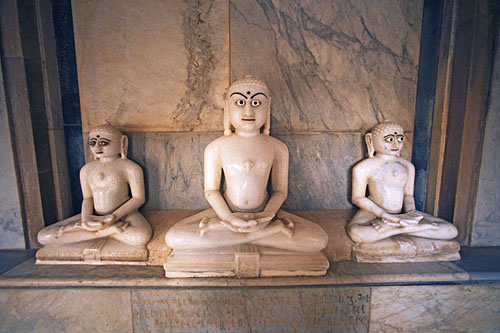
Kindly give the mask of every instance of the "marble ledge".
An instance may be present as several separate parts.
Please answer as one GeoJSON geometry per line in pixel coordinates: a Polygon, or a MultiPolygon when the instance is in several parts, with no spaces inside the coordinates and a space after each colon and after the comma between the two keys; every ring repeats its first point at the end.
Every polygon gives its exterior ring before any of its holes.
{"type": "MultiPolygon", "coordinates": [[[[384,285],[382,286],[399,285],[458,284],[485,283],[500,283],[500,247],[484,248],[465,248],[461,250],[462,260],[455,262],[406,263],[379,264],[357,263],[346,260],[346,253],[335,254],[340,248],[334,243],[341,240],[339,225],[325,225],[324,221],[330,216],[347,221],[353,211],[341,210],[327,210],[323,211],[293,211],[303,217],[312,219],[324,227],[331,239],[325,252],[331,263],[327,275],[320,277],[293,277],[246,279],[222,278],[208,278],[166,279],[162,266],[101,266],[79,265],[35,265],[34,256],[0,274],[0,288],[21,288],[38,287],[42,288],[81,287],[167,288],[176,287],[234,287],[303,286],[384,285]]],[[[153,220],[166,213],[174,220],[189,215],[190,211],[171,211],[167,212],[147,212],[148,217],[153,220]]],[[[26,255],[27,251],[19,251],[18,255],[24,259],[33,253],[26,255]]],[[[6,251],[0,251],[0,263],[6,258],[6,251]]]]}
{"type": "MultiPolygon", "coordinates": [[[[32,257],[20,265],[0,276],[0,288],[25,287],[40,287],[44,288],[61,287],[123,287],[127,288],[214,287],[265,287],[288,286],[316,286],[367,285],[380,284],[384,285],[399,284],[427,284],[447,282],[453,283],[470,281],[470,275],[452,263],[385,264],[364,264],[349,262],[341,262],[333,263],[326,276],[318,277],[291,277],[246,279],[224,278],[200,278],[166,279],[162,266],[104,266],[70,265],[66,266],[36,265],[32,257]]],[[[500,273],[497,278],[500,282],[500,273]]]]}

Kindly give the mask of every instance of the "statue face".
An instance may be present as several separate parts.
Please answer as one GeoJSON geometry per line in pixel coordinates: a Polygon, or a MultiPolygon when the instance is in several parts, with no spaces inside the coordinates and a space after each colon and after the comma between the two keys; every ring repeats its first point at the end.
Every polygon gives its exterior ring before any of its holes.
{"type": "Polygon", "coordinates": [[[244,132],[249,132],[259,130],[265,124],[267,117],[267,113],[269,109],[269,103],[267,93],[263,88],[255,84],[242,84],[232,89],[228,92],[229,96],[229,106],[228,104],[229,115],[231,123],[237,131],[244,132]]]}
{"type": "Polygon", "coordinates": [[[404,133],[400,129],[394,128],[389,128],[376,135],[373,135],[373,144],[375,152],[390,155],[399,156],[403,146],[405,138],[404,133]]]}
{"type": "Polygon", "coordinates": [[[107,157],[111,157],[118,156],[121,152],[121,146],[120,139],[114,135],[107,132],[96,131],[92,131],[89,135],[89,139],[88,144],[92,153],[96,159],[107,157]]]}

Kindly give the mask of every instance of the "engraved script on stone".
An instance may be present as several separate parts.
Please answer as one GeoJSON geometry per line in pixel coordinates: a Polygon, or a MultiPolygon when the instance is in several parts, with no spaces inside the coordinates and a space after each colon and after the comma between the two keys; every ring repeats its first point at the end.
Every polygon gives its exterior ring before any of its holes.
{"type": "Polygon", "coordinates": [[[159,290],[135,290],[132,295],[132,307],[134,330],[155,332],[172,331],[190,332],[195,331],[229,331],[233,332],[254,331],[297,331],[318,332],[331,331],[354,332],[366,332],[368,328],[370,301],[370,288],[267,288],[265,289],[159,290]]]}

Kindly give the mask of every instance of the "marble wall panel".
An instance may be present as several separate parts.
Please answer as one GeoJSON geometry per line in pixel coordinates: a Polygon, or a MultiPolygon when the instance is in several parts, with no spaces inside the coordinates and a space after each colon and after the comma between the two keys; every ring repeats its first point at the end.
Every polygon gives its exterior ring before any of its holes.
{"type": "Polygon", "coordinates": [[[81,289],[5,289],[0,291],[0,331],[5,332],[126,332],[132,332],[132,319],[130,305],[130,291],[126,290],[100,289],[101,290],[81,289]]]}
{"type": "MultiPolygon", "coordinates": [[[[495,56],[490,92],[489,103],[486,120],[483,147],[478,186],[477,195],[473,219],[471,245],[476,246],[500,246],[500,211],[497,206],[500,201],[500,179],[498,176],[498,170],[500,170],[500,160],[498,157],[500,153],[500,116],[500,95],[492,92],[500,92],[500,56],[495,56]]],[[[500,34],[497,33],[496,42],[496,54],[500,55],[500,34]]]]}
{"type": "Polygon", "coordinates": [[[372,288],[372,299],[370,315],[370,331],[375,332],[436,332],[440,331],[455,332],[490,332],[497,331],[500,327],[500,285],[443,285],[439,286],[401,286],[372,288]]]}
{"type": "MultiPolygon", "coordinates": [[[[324,133],[281,133],[271,134],[288,145],[290,156],[288,197],[283,206],[286,209],[324,209],[353,208],[350,203],[351,189],[351,168],[366,155],[362,133],[324,133]]],[[[144,170],[147,198],[144,210],[193,209],[209,208],[203,194],[203,154],[208,143],[222,135],[222,132],[145,133],[129,132],[129,150],[128,157],[140,165],[144,170]]],[[[411,151],[411,133],[408,134],[409,141],[403,152],[403,156],[409,158],[411,151]]],[[[87,151],[87,160],[92,158],[87,151]]]]}
{"type": "Polygon", "coordinates": [[[273,129],[291,131],[325,131],[366,130],[382,120],[396,120],[409,130],[413,129],[423,0],[408,1],[388,0],[380,2],[367,0],[351,1],[328,1],[230,0],[231,62],[232,81],[250,73],[267,82],[273,95],[273,129]]]}
{"type": "Polygon", "coordinates": [[[18,188],[16,171],[14,161],[14,155],[7,111],[7,106],[2,72],[2,66],[0,63],[0,160],[0,190],[0,249],[21,249],[25,248],[25,244],[23,226],[21,212],[19,187],[18,188]]]}
{"type": "Polygon", "coordinates": [[[222,135],[222,132],[202,133],[185,132],[183,133],[129,133],[129,158],[141,165],[144,171],[147,195],[147,201],[143,209],[152,210],[177,209],[195,209],[208,208],[208,204],[204,198],[203,187],[203,155],[205,147],[213,140],[222,135]]]}
{"type": "Polygon", "coordinates": [[[72,4],[83,129],[84,131],[107,120],[125,129],[143,131],[167,131],[222,130],[222,125],[219,120],[223,112],[222,95],[229,82],[228,43],[228,5],[226,1],[164,0],[73,0],[72,4]]]}
{"type": "Polygon", "coordinates": [[[162,332],[166,331],[179,332],[217,332],[221,331],[236,332],[286,332],[290,331],[307,332],[366,332],[368,327],[370,294],[369,288],[312,288],[222,289],[188,290],[184,289],[174,290],[138,290],[132,292],[132,302],[134,331],[162,332]]]}

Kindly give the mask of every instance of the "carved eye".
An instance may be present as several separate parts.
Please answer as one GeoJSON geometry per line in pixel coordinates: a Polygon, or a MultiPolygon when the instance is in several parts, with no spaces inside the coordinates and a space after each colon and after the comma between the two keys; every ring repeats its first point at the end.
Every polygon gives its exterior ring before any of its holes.
{"type": "Polygon", "coordinates": [[[404,142],[404,136],[398,136],[397,139],[397,141],[401,143],[404,142]]]}
{"type": "Polygon", "coordinates": [[[386,137],[385,140],[386,142],[390,142],[390,143],[394,142],[394,137],[390,136],[386,137]]]}
{"type": "Polygon", "coordinates": [[[252,100],[251,103],[252,106],[255,107],[261,105],[261,102],[258,100],[252,100]]]}
{"type": "Polygon", "coordinates": [[[96,141],[90,141],[89,140],[88,145],[94,147],[96,145],[96,141]]]}
{"type": "Polygon", "coordinates": [[[240,106],[244,106],[246,103],[246,101],[242,99],[239,99],[236,101],[236,105],[240,106]]]}
{"type": "Polygon", "coordinates": [[[110,143],[109,142],[105,141],[99,141],[99,146],[106,146],[110,143]]]}

